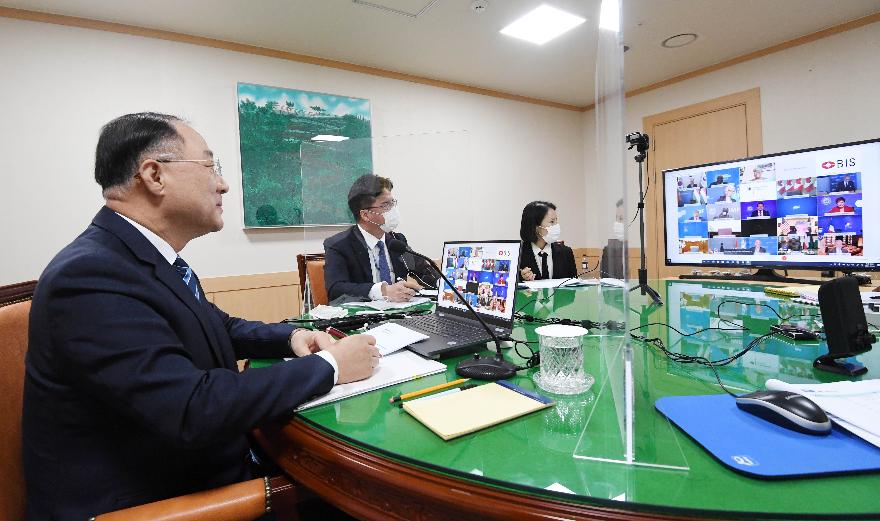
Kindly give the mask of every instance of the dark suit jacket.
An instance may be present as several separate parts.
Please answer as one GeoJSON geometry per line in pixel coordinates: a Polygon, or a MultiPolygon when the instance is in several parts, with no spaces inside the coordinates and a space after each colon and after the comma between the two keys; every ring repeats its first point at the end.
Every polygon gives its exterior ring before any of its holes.
{"type": "MultiPolygon", "coordinates": [[[[324,240],[325,260],[325,286],[331,301],[343,295],[367,298],[370,290],[374,284],[367,245],[357,225],[324,240]]],[[[438,278],[429,272],[425,263],[416,261],[411,254],[398,255],[389,251],[395,276],[405,278],[409,271],[413,271],[428,284],[438,278]]],[[[405,235],[394,232],[385,236],[386,246],[389,239],[394,238],[406,242],[405,235]]]]}
{"type": "Polygon", "coordinates": [[[332,366],[318,356],[310,356],[266,368],[237,373],[236,358],[290,356],[287,342],[292,326],[247,321],[229,316],[202,297],[198,302],[175,270],[140,232],[109,209],[103,208],[86,230],[52,260],[39,279],[32,304],[24,392],[23,423],[23,455],[29,519],[82,520],[101,513],[249,479],[247,432],[264,421],[289,415],[299,403],[330,390],[333,378],[332,366]]]}
{"type": "MultiPolygon", "coordinates": [[[[759,211],[757,210],[753,210],[751,213],[750,217],[758,217],[759,215],[759,211]]],[[[762,216],[767,217],[769,217],[770,216],[769,211],[765,209],[766,210],[763,210],[764,215],[762,216]]]]}
{"type": "MultiPolygon", "coordinates": [[[[559,243],[551,243],[551,251],[553,266],[551,276],[545,278],[568,278],[577,276],[577,271],[573,251],[571,248],[559,243]]],[[[540,273],[540,267],[534,254],[531,243],[523,242],[521,245],[519,268],[517,271],[517,280],[522,281],[520,270],[529,267],[536,276],[540,273]]]]}

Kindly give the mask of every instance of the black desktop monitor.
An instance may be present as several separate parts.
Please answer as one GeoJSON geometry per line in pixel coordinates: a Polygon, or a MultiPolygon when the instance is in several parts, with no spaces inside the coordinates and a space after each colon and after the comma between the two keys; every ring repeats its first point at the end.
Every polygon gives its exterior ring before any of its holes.
{"type": "Polygon", "coordinates": [[[773,269],[801,269],[836,270],[845,272],[880,270],[880,139],[793,151],[718,163],[667,170],[663,172],[666,264],[708,267],[757,268],[766,273],[773,269]]]}

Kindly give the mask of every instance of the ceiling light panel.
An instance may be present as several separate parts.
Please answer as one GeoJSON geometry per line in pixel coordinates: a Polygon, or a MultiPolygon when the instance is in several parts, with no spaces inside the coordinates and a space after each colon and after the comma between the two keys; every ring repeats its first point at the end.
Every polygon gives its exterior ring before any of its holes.
{"type": "Polygon", "coordinates": [[[525,40],[536,44],[541,45],[559,36],[584,23],[585,19],[550,6],[546,4],[542,5],[523,16],[499,31],[503,34],[525,40]]]}

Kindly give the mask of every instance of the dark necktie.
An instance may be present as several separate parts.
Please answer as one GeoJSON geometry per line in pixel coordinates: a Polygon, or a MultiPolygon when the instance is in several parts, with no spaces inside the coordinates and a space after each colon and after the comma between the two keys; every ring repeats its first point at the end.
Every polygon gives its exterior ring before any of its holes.
{"type": "Polygon", "coordinates": [[[391,284],[392,283],[390,270],[385,252],[384,241],[379,241],[377,244],[378,249],[377,260],[378,267],[381,281],[391,284]]]}
{"type": "Polygon", "coordinates": [[[547,257],[548,259],[548,254],[542,251],[538,254],[541,258],[541,273],[538,279],[550,279],[549,273],[548,262],[547,257]]]}
{"type": "Polygon", "coordinates": [[[189,289],[195,296],[196,300],[200,300],[200,294],[196,279],[192,270],[184,260],[179,255],[172,265],[178,272],[189,289]]]}

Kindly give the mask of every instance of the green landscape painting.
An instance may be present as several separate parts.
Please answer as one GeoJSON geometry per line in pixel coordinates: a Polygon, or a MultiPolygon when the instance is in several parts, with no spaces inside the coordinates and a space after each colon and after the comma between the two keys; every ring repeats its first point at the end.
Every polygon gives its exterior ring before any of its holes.
{"type": "Polygon", "coordinates": [[[237,89],[244,220],[245,227],[307,226],[353,223],[353,219],[346,205],[348,189],[356,178],[372,171],[370,100],[297,90],[239,83],[237,89]]]}

